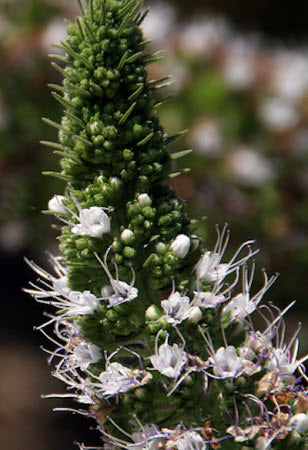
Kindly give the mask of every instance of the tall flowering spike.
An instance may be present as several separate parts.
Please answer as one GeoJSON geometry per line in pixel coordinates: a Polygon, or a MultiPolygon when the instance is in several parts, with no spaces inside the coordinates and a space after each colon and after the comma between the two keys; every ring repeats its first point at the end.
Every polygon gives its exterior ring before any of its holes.
{"type": "Polygon", "coordinates": [[[67,39],[60,46],[65,55],[66,65],[53,64],[64,76],[62,86],[53,86],[55,98],[65,107],[59,131],[59,144],[43,142],[58,149],[62,155],[60,173],[55,175],[67,181],[66,198],[57,196],[50,204],[50,208],[57,213],[69,225],[62,228],[61,247],[69,268],[69,283],[72,288],[81,291],[88,289],[90,282],[92,291],[97,293],[101,288],[102,275],[97,260],[93,254],[93,248],[102,258],[108,246],[112,245],[113,258],[127,277],[130,264],[143,268],[143,273],[149,286],[162,287],[169,282],[175,268],[184,264],[172,245],[178,235],[190,235],[189,222],[177,194],[164,183],[171,171],[171,159],[167,149],[168,139],[158,121],[153,94],[156,89],[155,84],[147,81],[146,66],[158,57],[147,50],[145,41],[139,26],[141,1],[105,0],[90,0],[86,9],[74,24],[69,24],[67,39]],[[153,235],[170,249],[164,254],[158,253],[152,240],[153,235]],[[129,243],[121,239],[121,231],[128,228],[136,238],[129,243]]]}
{"type": "Polygon", "coordinates": [[[182,202],[166,182],[172,170],[167,145],[174,137],[167,138],[158,121],[153,93],[159,83],[147,81],[146,66],[159,56],[149,53],[139,26],[144,16],[139,10],[142,2],[135,0],[87,0],[85,10],[80,0],[81,17],[68,26],[68,37],[60,46],[65,54],[59,57],[62,66],[54,65],[64,76],[62,86],[53,86],[56,99],[65,107],[61,124],[49,123],[59,128],[59,143],[46,143],[62,155],[60,173],[54,174],[67,182],[64,195],[54,195],[47,206],[63,224],[60,240],[63,257],[50,257],[54,273],[49,273],[31,261],[27,262],[40,278],[27,291],[40,303],[49,308],[47,321],[38,327],[56,348],[45,349],[54,365],[53,375],[68,385],[69,393],[58,396],[75,398],[77,411],[96,419],[101,436],[101,447],[88,447],[81,442],[78,448],[175,450],[236,449],[305,449],[307,442],[308,393],[305,386],[307,378],[304,364],[308,357],[298,357],[298,329],[287,343],[284,316],[293,303],[282,311],[261,299],[275,279],[264,272],[264,286],[254,291],[253,282],[254,264],[249,268],[251,258],[257,253],[251,240],[244,242],[232,256],[228,253],[229,229],[217,227],[217,241],[212,250],[205,250],[198,237],[193,235],[182,202]],[[263,331],[257,330],[253,322],[256,315],[266,322],[263,331]]]}

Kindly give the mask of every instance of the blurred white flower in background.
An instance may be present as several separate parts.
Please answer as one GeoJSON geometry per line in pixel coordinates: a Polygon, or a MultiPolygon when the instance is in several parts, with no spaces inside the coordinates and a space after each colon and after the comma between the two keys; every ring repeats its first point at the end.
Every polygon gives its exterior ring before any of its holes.
{"type": "Polygon", "coordinates": [[[229,34],[229,28],[226,21],[222,18],[207,16],[205,16],[199,19],[196,19],[187,24],[186,27],[182,27],[178,37],[178,44],[180,51],[190,56],[209,55],[218,47],[222,45],[229,34]]]}
{"type": "Polygon", "coordinates": [[[60,44],[61,41],[65,41],[66,37],[66,24],[62,18],[54,18],[48,25],[45,29],[41,41],[41,45],[43,52],[47,54],[52,53],[62,53],[61,50],[53,46],[53,44],[60,44]]]}
{"type": "Polygon", "coordinates": [[[248,88],[256,81],[257,71],[257,50],[256,43],[249,39],[244,40],[244,38],[236,38],[226,45],[225,53],[225,58],[222,71],[223,76],[227,84],[234,89],[244,89],[248,88]]]}
{"type": "Polygon", "coordinates": [[[270,160],[265,157],[257,150],[247,147],[240,147],[233,151],[227,156],[226,161],[227,169],[230,175],[239,183],[248,186],[259,186],[274,179],[276,175],[274,167],[270,160]]]}
{"type": "Polygon", "coordinates": [[[159,2],[151,4],[151,14],[147,15],[141,26],[144,34],[147,38],[152,40],[154,45],[159,45],[163,43],[164,46],[166,46],[166,41],[171,38],[171,33],[175,23],[175,11],[171,6],[166,3],[159,2]]]}
{"type": "Polygon", "coordinates": [[[204,118],[193,127],[191,132],[189,136],[189,145],[192,146],[193,150],[201,153],[207,156],[217,156],[221,154],[222,150],[222,135],[219,123],[216,120],[204,118]]]}
{"type": "Polygon", "coordinates": [[[295,103],[301,101],[304,96],[308,94],[308,57],[307,52],[295,51],[280,51],[275,55],[273,60],[274,68],[271,79],[271,86],[275,94],[282,97],[287,100],[295,103]]]}
{"type": "Polygon", "coordinates": [[[280,132],[287,131],[291,129],[297,125],[299,121],[299,114],[295,108],[292,103],[287,101],[282,98],[276,97],[268,97],[263,100],[259,106],[259,112],[260,118],[269,129],[274,132],[280,132]]]}

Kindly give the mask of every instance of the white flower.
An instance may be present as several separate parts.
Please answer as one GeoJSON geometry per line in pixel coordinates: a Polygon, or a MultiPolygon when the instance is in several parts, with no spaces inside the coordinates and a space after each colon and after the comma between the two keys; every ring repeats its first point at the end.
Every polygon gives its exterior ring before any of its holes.
{"type": "Polygon", "coordinates": [[[176,257],[183,258],[186,256],[189,250],[190,246],[190,238],[187,236],[183,234],[179,234],[172,243],[170,248],[172,249],[176,257]]]}
{"type": "Polygon", "coordinates": [[[244,266],[242,271],[243,275],[243,291],[230,300],[230,302],[223,308],[222,312],[222,316],[229,314],[229,321],[238,320],[242,320],[248,315],[254,312],[262,299],[266,291],[267,291],[277,278],[277,274],[268,279],[267,275],[265,271],[263,271],[265,280],[264,285],[254,296],[250,297],[250,289],[252,284],[254,272],[254,265],[250,277],[248,277],[248,270],[246,266],[244,266]]]}
{"type": "Polygon", "coordinates": [[[103,262],[96,253],[95,255],[100,263],[104,269],[110,281],[112,290],[107,286],[103,287],[102,292],[102,299],[108,299],[109,303],[108,307],[110,308],[117,305],[134,300],[138,295],[138,289],[133,286],[135,281],[135,274],[132,269],[133,277],[132,281],[130,285],[124,281],[120,281],[118,277],[118,269],[115,263],[116,278],[114,279],[109,269],[107,264],[107,260],[108,254],[111,248],[110,246],[106,251],[103,262]]]}
{"type": "MultiPolygon", "coordinates": [[[[172,347],[168,343],[168,336],[167,336],[164,344],[162,344],[157,350],[157,345],[155,351],[156,354],[150,357],[151,362],[155,370],[157,370],[164,375],[170,378],[177,378],[181,372],[184,366],[187,361],[187,356],[184,350],[174,343],[172,347]]],[[[157,338],[155,342],[157,343],[157,338]]]]}
{"type": "Polygon", "coordinates": [[[79,214],[78,219],[80,223],[72,227],[72,233],[78,235],[86,235],[97,238],[102,237],[102,235],[110,232],[110,220],[108,216],[104,211],[104,208],[95,206],[79,210],[79,214]]]}
{"type": "Polygon", "coordinates": [[[110,396],[129,391],[129,390],[145,384],[153,378],[150,373],[136,369],[132,370],[128,368],[117,362],[110,363],[108,359],[106,366],[106,371],[101,373],[98,377],[100,381],[97,385],[100,391],[106,396],[110,396]]]}
{"type": "Polygon", "coordinates": [[[220,378],[233,378],[237,376],[242,371],[243,367],[243,358],[239,357],[237,354],[236,348],[233,346],[226,347],[220,347],[209,359],[209,363],[212,365],[214,374],[220,378]]]}
{"type": "Polygon", "coordinates": [[[76,362],[81,369],[87,369],[90,364],[94,364],[98,362],[102,357],[102,354],[100,348],[96,345],[85,342],[83,342],[77,346],[74,350],[71,357],[74,362],[76,362]]]}
{"type": "MultiPolygon", "coordinates": [[[[308,354],[299,360],[297,360],[298,347],[299,345],[298,339],[295,339],[296,335],[295,334],[288,345],[287,345],[280,341],[280,347],[271,349],[271,353],[268,361],[265,367],[270,371],[274,371],[278,373],[282,377],[292,375],[298,367],[300,367],[308,358],[308,354]]],[[[297,334],[299,330],[295,333],[297,334]]]]}
{"type": "Polygon", "coordinates": [[[63,205],[63,201],[65,198],[65,196],[59,195],[54,195],[54,197],[48,201],[48,209],[51,211],[59,213],[66,213],[68,212],[67,208],[63,205]]]}
{"type": "Polygon", "coordinates": [[[193,302],[195,304],[203,308],[215,308],[220,304],[226,301],[227,301],[227,299],[224,295],[220,294],[216,295],[212,292],[204,292],[200,291],[202,292],[195,292],[195,296],[193,302]]]}
{"type": "Polygon", "coordinates": [[[49,321],[38,328],[42,328],[50,323],[74,316],[89,314],[93,314],[94,310],[99,306],[100,300],[89,291],[80,292],[78,291],[72,291],[67,285],[67,274],[66,270],[61,264],[58,258],[51,257],[54,269],[59,277],[58,278],[50,274],[38,266],[33,262],[26,260],[30,267],[45,280],[40,280],[43,287],[30,283],[34,289],[26,289],[25,291],[34,296],[38,302],[56,307],[59,311],[59,315],[53,318],[49,321]]]}
{"type": "Polygon", "coordinates": [[[71,291],[62,302],[63,306],[63,309],[67,309],[65,315],[67,317],[78,315],[82,315],[93,314],[94,310],[99,306],[100,300],[94,295],[89,291],[80,292],[78,291],[71,291]]]}
{"type": "Polygon", "coordinates": [[[167,300],[162,300],[161,303],[162,308],[165,310],[166,314],[167,315],[163,317],[170,323],[176,325],[180,323],[189,317],[192,309],[190,305],[190,300],[188,296],[182,295],[178,292],[173,292],[168,298],[167,300]]]}
{"type": "Polygon", "coordinates": [[[185,431],[181,436],[177,438],[175,442],[176,444],[176,448],[179,450],[205,450],[207,447],[207,445],[202,438],[197,432],[193,431],[185,431]]]}
{"type": "Polygon", "coordinates": [[[137,450],[157,450],[158,446],[162,441],[159,431],[156,426],[152,424],[153,425],[147,425],[143,426],[140,430],[132,434],[132,438],[135,443],[133,444],[128,444],[127,448],[137,450]]]}
{"type": "Polygon", "coordinates": [[[228,263],[220,263],[223,257],[229,240],[230,233],[226,224],[221,233],[217,226],[217,240],[213,251],[206,251],[196,266],[197,276],[199,280],[203,280],[208,283],[215,283],[213,282],[221,283],[226,276],[237,270],[239,266],[243,264],[250,258],[255,255],[258,251],[251,251],[250,245],[255,241],[247,241],[240,246],[228,263]],[[247,255],[237,260],[237,258],[244,248],[248,249],[247,255]]]}

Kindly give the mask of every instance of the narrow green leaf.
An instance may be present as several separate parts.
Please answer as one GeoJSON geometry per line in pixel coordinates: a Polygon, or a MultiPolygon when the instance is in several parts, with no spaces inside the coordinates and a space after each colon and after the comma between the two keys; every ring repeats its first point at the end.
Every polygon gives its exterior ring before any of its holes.
{"type": "Polygon", "coordinates": [[[120,71],[124,66],[125,65],[128,53],[128,51],[126,51],[121,58],[119,63],[117,67],[117,71],[118,70],[120,71]]]}
{"type": "Polygon", "coordinates": [[[180,138],[187,133],[188,130],[186,129],[172,136],[168,137],[166,137],[165,142],[167,145],[176,140],[180,138]]]}
{"type": "Polygon", "coordinates": [[[72,138],[72,139],[83,143],[87,145],[88,146],[93,147],[93,143],[87,139],[83,137],[78,135],[74,135],[72,138]]]}
{"type": "Polygon", "coordinates": [[[85,15],[85,11],[81,2],[81,0],[77,0],[78,5],[81,13],[83,15],[85,15]]]}
{"type": "Polygon", "coordinates": [[[55,122],[47,118],[43,117],[42,120],[45,123],[55,128],[63,131],[64,129],[64,127],[62,125],[55,122]]]}
{"type": "Polygon", "coordinates": [[[189,171],[192,169],[188,168],[184,168],[186,169],[182,169],[172,173],[168,175],[170,179],[171,178],[174,178],[185,173],[191,172],[189,171]]]}
{"type": "Polygon", "coordinates": [[[157,109],[159,107],[166,102],[174,97],[173,95],[170,95],[160,100],[155,103],[154,104],[154,105],[157,109]]]}
{"type": "Polygon", "coordinates": [[[127,25],[128,23],[132,21],[134,17],[137,13],[141,6],[143,2],[142,0],[138,0],[135,5],[132,9],[132,10],[128,12],[122,21],[119,28],[119,33],[121,33],[127,25]]]}
{"type": "Polygon", "coordinates": [[[50,93],[54,96],[54,98],[66,108],[70,109],[76,112],[78,112],[78,110],[67,100],[66,100],[58,94],[55,92],[50,93]]]}
{"type": "Polygon", "coordinates": [[[68,61],[67,57],[64,56],[59,54],[49,54],[48,56],[53,59],[55,59],[62,62],[68,63],[68,61]]]}
{"type": "Polygon", "coordinates": [[[129,101],[135,100],[143,90],[144,86],[143,82],[129,97],[128,100],[129,101]]]}
{"type": "Polygon", "coordinates": [[[62,180],[71,182],[72,181],[72,177],[58,172],[50,171],[46,171],[42,172],[42,175],[51,176],[62,180]]]}
{"type": "Polygon", "coordinates": [[[152,138],[154,135],[154,133],[152,132],[148,134],[144,139],[137,143],[137,146],[142,146],[149,142],[152,138]]]}
{"type": "Polygon", "coordinates": [[[141,51],[139,52],[138,52],[134,54],[128,58],[127,58],[126,62],[127,64],[132,63],[138,59],[142,54],[142,51],[141,51]]]}
{"type": "Polygon", "coordinates": [[[126,121],[134,109],[137,103],[135,102],[134,102],[123,115],[121,119],[119,121],[119,125],[123,125],[126,121]]]}
{"type": "Polygon", "coordinates": [[[49,141],[43,141],[43,140],[39,143],[45,146],[47,146],[51,148],[54,148],[58,150],[62,150],[62,151],[66,152],[66,147],[61,144],[49,141]]]}
{"type": "Polygon", "coordinates": [[[68,111],[67,114],[68,117],[82,128],[86,127],[85,126],[84,122],[74,114],[73,113],[68,111]]]}
{"type": "Polygon", "coordinates": [[[188,149],[186,150],[181,151],[171,154],[170,157],[171,155],[171,159],[175,160],[186,156],[190,154],[192,151],[192,149],[188,149]]]}
{"type": "Polygon", "coordinates": [[[60,67],[59,65],[54,62],[52,62],[51,65],[65,77],[67,76],[67,75],[64,68],[60,67]]]}

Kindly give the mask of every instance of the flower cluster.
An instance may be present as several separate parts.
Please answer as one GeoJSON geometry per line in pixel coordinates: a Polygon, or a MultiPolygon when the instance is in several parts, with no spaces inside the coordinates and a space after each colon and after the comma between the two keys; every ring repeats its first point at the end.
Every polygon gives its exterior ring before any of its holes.
{"type": "Polygon", "coordinates": [[[252,293],[255,268],[252,259],[257,252],[251,240],[243,243],[233,254],[228,255],[229,227],[217,228],[217,240],[213,250],[206,249],[198,236],[194,235],[180,199],[164,182],[171,173],[171,157],[165,147],[171,139],[162,134],[151,98],[152,85],[147,82],[144,67],[157,56],[145,54],[145,44],[138,27],[143,18],[137,1],[89,0],[86,12],[80,3],[82,16],[69,28],[67,41],[62,44],[67,64],[66,69],[58,68],[64,73],[63,96],[55,95],[66,108],[59,135],[65,153],[61,162],[62,176],[68,180],[65,196],[55,196],[49,203],[49,208],[63,223],[61,238],[62,258],[51,257],[54,275],[27,261],[41,279],[27,290],[37,301],[53,308],[46,323],[38,327],[57,348],[45,351],[50,355],[49,362],[56,360],[53,375],[67,384],[70,393],[58,396],[71,397],[89,408],[75,410],[96,419],[104,449],[159,449],[198,450],[226,448],[230,442],[247,444],[248,448],[264,449],[280,445],[280,440],[303,449],[306,441],[308,401],[304,383],[306,379],[304,363],[308,357],[298,358],[298,329],[289,342],[285,342],[285,314],[292,304],[283,311],[263,302],[263,297],[277,276],[268,277],[264,270],[264,285],[252,293]],[[263,331],[256,330],[253,319],[257,315],[264,323],[263,331]],[[47,331],[52,325],[55,338],[47,331]]]}

